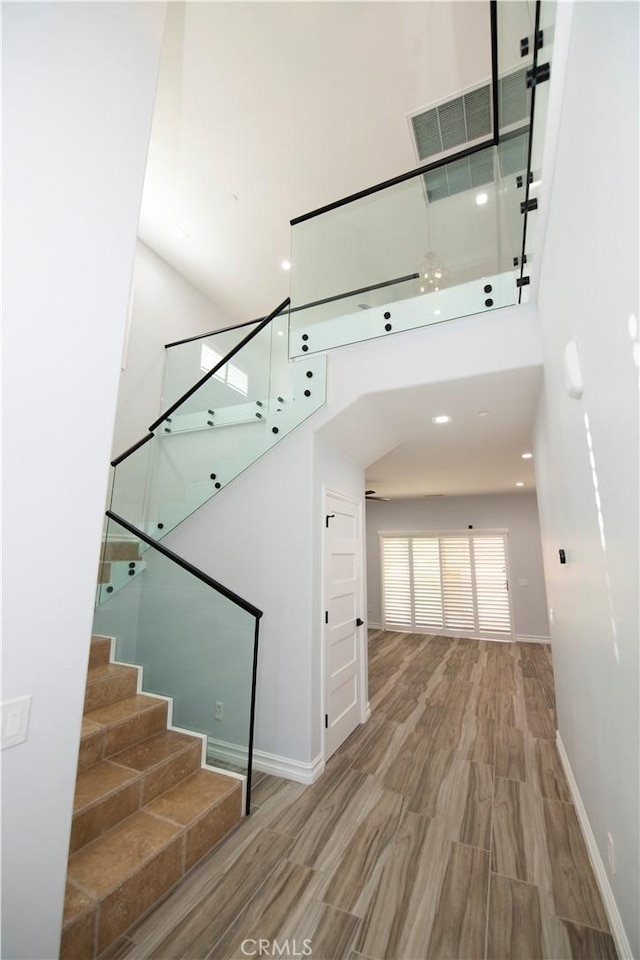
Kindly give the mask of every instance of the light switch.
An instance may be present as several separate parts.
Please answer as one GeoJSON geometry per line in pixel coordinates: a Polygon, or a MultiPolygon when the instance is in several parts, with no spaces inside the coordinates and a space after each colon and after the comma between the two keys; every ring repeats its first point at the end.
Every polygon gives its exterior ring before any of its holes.
{"type": "Polygon", "coordinates": [[[21,743],[26,740],[31,701],[31,695],[2,702],[2,728],[1,743],[2,749],[21,743]]]}

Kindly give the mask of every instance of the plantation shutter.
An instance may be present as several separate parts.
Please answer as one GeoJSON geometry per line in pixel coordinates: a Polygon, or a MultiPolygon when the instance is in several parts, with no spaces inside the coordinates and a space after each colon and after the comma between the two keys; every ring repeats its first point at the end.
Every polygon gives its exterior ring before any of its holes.
{"type": "Polygon", "coordinates": [[[511,622],[508,593],[505,543],[503,535],[494,537],[473,537],[474,567],[476,587],[478,628],[480,632],[511,634],[511,622]]]}
{"type": "Polygon", "coordinates": [[[442,588],[444,608],[444,624],[447,629],[462,633],[475,630],[475,623],[471,569],[471,558],[469,537],[442,537],[440,542],[442,588]]]}
{"type": "Polygon", "coordinates": [[[443,604],[440,577],[439,537],[412,538],[413,579],[414,597],[413,611],[415,628],[440,628],[444,626],[443,613],[443,604]]]}
{"type": "Polygon", "coordinates": [[[403,629],[467,636],[479,635],[510,636],[512,632],[507,576],[506,539],[503,534],[465,535],[432,535],[382,537],[382,549],[384,621],[387,626],[403,629]]]}
{"type": "Polygon", "coordinates": [[[385,538],[383,542],[383,597],[386,621],[392,625],[412,628],[412,598],[409,539],[405,538],[385,538]]]}

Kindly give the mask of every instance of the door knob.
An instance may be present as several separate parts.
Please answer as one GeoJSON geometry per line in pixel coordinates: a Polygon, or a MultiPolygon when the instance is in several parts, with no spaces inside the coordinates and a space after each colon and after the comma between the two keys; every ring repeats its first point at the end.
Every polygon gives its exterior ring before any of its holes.
{"type": "Polygon", "coordinates": [[[358,617],[356,620],[356,626],[362,626],[364,622],[361,618],[358,617]]]}

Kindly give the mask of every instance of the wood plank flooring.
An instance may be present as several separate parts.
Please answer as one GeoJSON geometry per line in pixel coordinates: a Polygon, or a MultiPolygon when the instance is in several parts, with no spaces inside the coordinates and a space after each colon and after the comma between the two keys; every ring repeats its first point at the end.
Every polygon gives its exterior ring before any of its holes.
{"type": "Polygon", "coordinates": [[[556,720],[550,646],[504,643],[373,631],[369,639],[369,691],[372,719],[357,729],[330,760],[321,778],[309,787],[258,774],[253,793],[254,812],[171,895],[112,948],[107,959],[242,958],[258,946],[245,940],[287,941],[288,956],[305,956],[309,940],[312,960],[422,960],[537,960],[608,960],[617,956],[555,745],[556,720]]]}

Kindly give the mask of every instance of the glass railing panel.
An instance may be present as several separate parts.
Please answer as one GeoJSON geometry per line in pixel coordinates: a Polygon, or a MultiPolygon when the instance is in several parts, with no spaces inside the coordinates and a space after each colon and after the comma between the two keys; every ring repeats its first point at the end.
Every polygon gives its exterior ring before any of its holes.
{"type": "Polygon", "coordinates": [[[514,262],[521,241],[513,211],[517,208],[515,167],[525,152],[520,144],[509,156],[508,177],[501,172],[506,159],[495,146],[486,148],[293,225],[292,233],[290,348],[292,356],[419,326],[516,302],[514,262]],[[486,285],[493,287],[497,296],[482,296],[486,285]]]}
{"type": "MultiPolygon", "coordinates": [[[[252,685],[257,617],[169,558],[157,548],[145,542],[145,570],[127,589],[113,594],[95,611],[94,632],[116,638],[115,659],[119,662],[141,666],[143,670],[142,691],[172,698],[171,726],[204,736],[207,764],[246,775],[250,768],[252,685]]],[[[109,520],[106,539],[112,542],[132,542],[132,532],[113,520],[109,520]]]]}
{"type": "MultiPolygon", "coordinates": [[[[531,168],[529,194],[531,199],[537,200],[543,176],[543,157],[549,98],[551,84],[548,80],[537,83],[535,87],[535,99],[533,103],[532,118],[531,168]]],[[[552,70],[553,48],[555,30],[556,0],[544,0],[540,4],[538,34],[541,44],[537,51],[537,66],[545,70],[546,65],[552,70]]],[[[538,209],[528,211],[525,243],[527,262],[529,269],[533,259],[533,254],[536,236],[538,209]]]]}
{"type": "Polygon", "coordinates": [[[262,328],[225,366],[235,379],[220,383],[213,374],[156,426],[150,438],[116,465],[112,485],[111,510],[154,538],[160,539],[217,493],[325,403],[326,395],[326,361],[318,357],[291,361],[288,356],[287,315],[282,313],[262,328]],[[245,376],[243,381],[231,368],[231,364],[245,376]]]}
{"type": "MultiPolygon", "coordinates": [[[[271,364],[271,350],[272,338],[270,328],[266,327],[223,365],[222,361],[226,355],[216,337],[197,341],[197,363],[191,371],[192,375],[187,384],[187,389],[213,370],[213,375],[208,378],[196,392],[189,396],[162,426],[163,433],[174,433],[249,422],[261,418],[264,407],[268,402],[271,364]]],[[[171,364],[172,352],[169,348],[167,360],[171,364]]],[[[244,329],[243,334],[244,338],[250,330],[244,329]]],[[[183,370],[186,376],[187,370],[186,363],[183,370]]]]}
{"type": "MultiPolygon", "coordinates": [[[[162,395],[162,408],[166,409],[179,398],[216,363],[220,361],[253,330],[259,321],[212,333],[207,336],[167,346],[165,350],[165,362],[162,395]]],[[[216,398],[215,387],[224,382],[224,372],[212,386],[212,399],[216,398]]]]}
{"type": "Polygon", "coordinates": [[[498,102],[499,131],[501,139],[504,134],[528,127],[530,110],[530,93],[526,80],[526,74],[533,62],[533,35],[535,19],[535,3],[528,0],[518,0],[518,2],[498,2],[497,7],[497,42],[498,102]]]}

